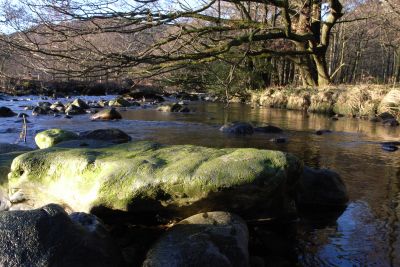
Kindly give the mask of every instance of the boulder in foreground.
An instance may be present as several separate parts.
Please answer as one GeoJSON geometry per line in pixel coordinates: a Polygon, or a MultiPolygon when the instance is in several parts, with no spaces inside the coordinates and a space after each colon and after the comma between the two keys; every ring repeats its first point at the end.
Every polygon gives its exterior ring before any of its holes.
{"type": "MultiPolygon", "coordinates": [[[[79,219],[75,221],[71,220],[67,213],[58,205],[51,204],[39,209],[28,211],[14,211],[0,212],[0,266],[7,266],[92,266],[101,267],[122,266],[122,258],[119,250],[115,247],[105,231],[96,231],[97,225],[91,228],[95,230],[91,232],[89,225],[82,225],[79,219]]],[[[94,215],[86,215],[90,217],[94,215]]]]}
{"type": "Polygon", "coordinates": [[[146,259],[143,264],[143,267],[158,267],[169,266],[173,267],[186,266],[200,267],[204,266],[213,267],[244,267],[249,266],[248,244],[249,236],[248,230],[245,222],[238,216],[225,212],[204,212],[185,219],[174,226],[155,243],[148,253],[146,259]]]}
{"type": "Polygon", "coordinates": [[[293,201],[289,195],[302,171],[302,163],[293,155],[281,152],[248,148],[244,149],[218,149],[187,145],[165,146],[151,142],[142,141],[128,143],[100,149],[76,149],[52,148],[26,153],[18,157],[13,161],[9,178],[9,188],[17,194],[23,194],[31,206],[39,207],[49,203],[59,203],[75,211],[111,212],[116,210],[144,216],[148,214],[151,219],[156,215],[166,218],[183,218],[201,212],[213,210],[231,211],[245,217],[255,217],[264,214],[286,214],[293,201]]]}

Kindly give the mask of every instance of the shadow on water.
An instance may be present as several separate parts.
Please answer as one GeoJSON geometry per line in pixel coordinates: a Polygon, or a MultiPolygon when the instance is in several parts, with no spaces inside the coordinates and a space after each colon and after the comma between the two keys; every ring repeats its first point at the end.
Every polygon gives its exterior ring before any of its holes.
{"type": "MultiPolygon", "coordinates": [[[[298,222],[284,227],[277,225],[269,229],[256,226],[252,236],[270,238],[276,242],[266,246],[259,254],[268,253],[281,246],[283,254],[276,252],[277,258],[282,258],[290,264],[300,266],[400,266],[400,234],[399,230],[400,202],[400,151],[389,153],[381,149],[380,142],[387,141],[399,141],[400,129],[384,127],[380,124],[351,118],[344,118],[334,121],[322,115],[275,109],[268,109],[233,103],[229,109],[218,103],[190,103],[189,108],[195,112],[185,113],[165,113],[149,109],[134,108],[121,112],[124,119],[120,121],[108,122],[89,122],[89,115],[76,116],[69,120],[64,118],[55,118],[47,116],[29,117],[30,123],[28,130],[28,145],[34,146],[33,138],[36,132],[48,128],[60,128],[78,131],[83,131],[109,127],[121,128],[135,140],[150,140],[166,144],[191,144],[212,147],[249,147],[280,150],[292,153],[302,159],[308,166],[333,169],[341,175],[348,189],[350,200],[348,206],[338,218],[327,219],[323,224],[304,218],[298,222]],[[251,136],[228,137],[217,130],[223,123],[230,121],[248,121],[258,126],[272,124],[286,130],[281,134],[270,134],[256,133],[251,136]],[[288,143],[278,144],[269,140],[282,136],[288,139],[288,143]],[[315,130],[328,129],[333,132],[316,136],[315,130]]],[[[20,124],[15,122],[16,118],[0,118],[0,142],[15,142],[20,124]]],[[[24,111],[19,106],[28,103],[32,105],[35,101],[6,102],[0,100],[0,105],[10,106],[15,112],[24,111]]]]}

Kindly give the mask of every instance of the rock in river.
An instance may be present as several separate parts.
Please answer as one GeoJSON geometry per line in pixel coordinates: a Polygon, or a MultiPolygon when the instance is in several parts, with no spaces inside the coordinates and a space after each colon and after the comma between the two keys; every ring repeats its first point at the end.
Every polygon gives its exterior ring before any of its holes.
{"type": "Polygon", "coordinates": [[[70,104],[81,109],[89,109],[90,107],[86,102],[78,98],[76,99],[70,104]]]}
{"type": "Polygon", "coordinates": [[[167,231],[149,251],[146,259],[143,264],[143,267],[160,267],[169,266],[173,267],[188,266],[193,266],[198,267],[202,266],[215,267],[244,267],[249,266],[248,244],[249,236],[248,230],[245,222],[238,216],[225,212],[204,212],[190,217],[180,222],[167,231]]]}
{"type": "Polygon", "coordinates": [[[79,220],[74,222],[63,209],[57,205],[51,204],[39,209],[27,211],[14,211],[0,212],[0,266],[92,266],[101,267],[122,266],[122,258],[120,252],[113,244],[110,237],[103,231],[101,235],[96,231],[88,231],[86,225],[81,225],[79,220]]]}
{"type": "Polygon", "coordinates": [[[8,191],[8,173],[10,172],[11,164],[14,158],[28,151],[30,151],[33,149],[28,147],[14,144],[0,143],[0,211],[7,210],[10,208],[11,204],[9,200],[8,191]]]}
{"type": "Polygon", "coordinates": [[[188,108],[181,105],[177,103],[171,103],[173,104],[163,105],[158,107],[157,109],[158,111],[167,112],[190,112],[190,110],[188,108]]]}
{"type": "Polygon", "coordinates": [[[91,116],[91,119],[94,120],[115,120],[122,119],[122,117],[120,113],[113,108],[109,109],[105,109],[91,116]]]}
{"type": "Polygon", "coordinates": [[[76,149],[52,148],[26,153],[13,160],[9,177],[10,190],[24,194],[30,205],[37,207],[50,203],[59,203],[73,210],[100,213],[100,212],[125,211],[139,219],[147,214],[151,219],[158,215],[163,218],[183,218],[203,211],[218,210],[234,212],[244,217],[253,217],[274,214],[278,216],[288,212],[288,207],[293,207],[292,191],[302,171],[302,163],[293,155],[282,152],[249,148],[243,149],[218,149],[187,145],[165,146],[151,142],[142,141],[116,145],[111,147],[95,149],[84,148],[76,149]]]}
{"type": "Polygon", "coordinates": [[[50,130],[46,130],[39,133],[35,136],[35,141],[38,147],[42,149],[54,146],[56,144],[64,141],[78,139],[78,135],[72,132],[60,129],[48,129],[50,130]]]}
{"type": "Polygon", "coordinates": [[[220,129],[223,133],[234,134],[240,135],[253,134],[254,130],[253,126],[250,124],[246,122],[232,122],[222,126],[220,129]]]}
{"type": "Polygon", "coordinates": [[[263,126],[254,128],[254,131],[258,132],[267,133],[281,133],[284,131],[280,128],[272,125],[266,125],[268,126],[263,126]]]}
{"type": "Polygon", "coordinates": [[[0,107],[0,117],[11,117],[17,115],[17,114],[13,112],[10,108],[6,107],[0,107]]]}
{"type": "Polygon", "coordinates": [[[121,98],[117,98],[109,101],[108,105],[111,107],[130,107],[132,104],[128,101],[123,98],[119,97],[121,98]]]}
{"type": "Polygon", "coordinates": [[[347,203],[349,199],[346,187],[340,176],[336,172],[326,169],[313,169],[305,166],[302,177],[300,179],[297,192],[297,204],[306,208],[332,209],[344,207],[347,203]]]}
{"type": "Polygon", "coordinates": [[[132,138],[129,135],[122,131],[118,129],[114,128],[110,128],[106,129],[100,129],[89,131],[84,132],[80,134],[80,137],[86,139],[98,140],[115,143],[123,143],[131,141],[132,138]]]}

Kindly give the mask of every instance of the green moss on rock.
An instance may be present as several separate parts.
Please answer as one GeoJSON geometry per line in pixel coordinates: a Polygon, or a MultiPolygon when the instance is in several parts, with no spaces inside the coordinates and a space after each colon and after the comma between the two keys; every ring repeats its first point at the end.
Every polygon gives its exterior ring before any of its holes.
{"type": "Polygon", "coordinates": [[[63,130],[61,129],[48,129],[50,130],[46,130],[39,133],[35,136],[35,141],[37,145],[40,149],[48,148],[53,146],[58,143],[65,141],[79,139],[78,135],[72,132],[63,130]]]}
{"type": "Polygon", "coordinates": [[[245,216],[251,213],[264,211],[271,212],[276,211],[281,212],[291,200],[288,194],[302,172],[302,163],[292,155],[277,151],[261,150],[248,148],[244,149],[216,149],[189,145],[163,146],[156,143],[143,141],[96,149],[67,149],[54,147],[24,154],[14,160],[9,177],[10,188],[19,189],[30,198],[35,207],[50,203],[58,203],[77,211],[89,211],[96,207],[138,213],[142,212],[160,214],[170,217],[191,215],[201,211],[218,210],[233,211],[245,216]]]}

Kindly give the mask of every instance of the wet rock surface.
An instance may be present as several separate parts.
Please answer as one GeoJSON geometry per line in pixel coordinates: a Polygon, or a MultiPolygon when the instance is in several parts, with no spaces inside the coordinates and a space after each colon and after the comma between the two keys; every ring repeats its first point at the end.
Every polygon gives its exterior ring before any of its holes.
{"type": "Polygon", "coordinates": [[[0,212],[0,264],[3,266],[107,266],[123,266],[122,258],[119,250],[113,243],[106,231],[88,231],[88,226],[80,220],[72,220],[64,210],[58,205],[51,204],[39,209],[27,211],[14,211],[0,212]]]}
{"type": "Polygon", "coordinates": [[[149,267],[174,266],[190,266],[199,267],[203,266],[218,267],[232,266],[243,267],[249,266],[248,244],[249,236],[246,223],[239,216],[225,212],[205,212],[185,219],[181,221],[166,232],[155,244],[149,251],[145,260],[142,266],[149,267]]]}
{"type": "Polygon", "coordinates": [[[113,108],[111,109],[105,109],[98,112],[91,116],[91,120],[117,120],[122,119],[122,117],[120,113],[113,108]]]}
{"type": "Polygon", "coordinates": [[[266,125],[268,126],[255,127],[254,130],[255,132],[270,133],[281,133],[284,131],[280,128],[272,125],[266,125]]]}
{"type": "Polygon", "coordinates": [[[254,133],[254,129],[252,125],[250,123],[244,122],[233,122],[231,123],[230,123],[223,125],[220,129],[221,132],[229,134],[242,135],[250,135],[254,133]]]}
{"type": "Polygon", "coordinates": [[[18,194],[22,194],[35,207],[54,202],[67,205],[74,210],[91,211],[116,218],[113,211],[123,211],[133,215],[141,215],[136,219],[155,218],[156,213],[161,218],[177,218],[191,215],[203,210],[221,210],[232,211],[246,217],[258,216],[263,212],[277,215],[290,212],[288,208],[293,201],[287,192],[293,187],[302,171],[302,164],[294,156],[276,151],[252,149],[215,149],[188,145],[174,146],[165,146],[150,142],[131,142],[125,144],[99,149],[64,149],[60,148],[44,149],[22,155],[14,160],[9,178],[9,187],[18,194]],[[69,190],[56,190],[67,186],[69,190]],[[80,197],[76,198],[77,191],[80,197]]]}
{"type": "Polygon", "coordinates": [[[305,167],[302,176],[301,176],[297,190],[297,204],[301,207],[307,209],[317,209],[326,210],[345,207],[349,199],[347,190],[345,185],[339,174],[331,170],[325,169],[316,169],[305,167]]]}
{"type": "Polygon", "coordinates": [[[79,138],[79,136],[73,132],[60,129],[48,129],[50,130],[46,130],[39,133],[35,136],[35,141],[38,147],[42,149],[51,147],[58,143],[65,141],[77,139],[79,138]]]}
{"type": "Polygon", "coordinates": [[[6,107],[0,107],[0,117],[11,117],[17,115],[17,114],[13,112],[10,108],[6,107]]]}
{"type": "Polygon", "coordinates": [[[82,132],[79,136],[84,139],[89,139],[96,140],[113,143],[123,143],[131,141],[132,138],[129,135],[122,131],[118,129],[114,128],[109,128],[105,129],[99,129],[91,131],[82,132]]]}

